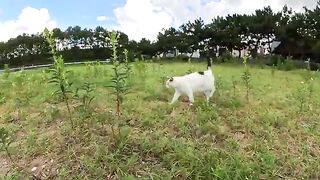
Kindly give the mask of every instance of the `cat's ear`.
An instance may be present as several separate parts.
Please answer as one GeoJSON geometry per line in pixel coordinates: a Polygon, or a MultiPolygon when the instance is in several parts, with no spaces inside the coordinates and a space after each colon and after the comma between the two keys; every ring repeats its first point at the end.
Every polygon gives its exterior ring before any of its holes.
{"type": "Polygon", "coordinates": [[[173,77],[172,76],[169,80],[171,83],[173,81],[173,77]]]}

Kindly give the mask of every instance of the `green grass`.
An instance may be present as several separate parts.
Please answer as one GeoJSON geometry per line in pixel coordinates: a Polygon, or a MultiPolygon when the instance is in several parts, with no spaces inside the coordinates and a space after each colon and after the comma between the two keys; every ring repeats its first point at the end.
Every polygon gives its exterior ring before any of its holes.
{"type": "Polygon", "coordinates": [[[4,152],[0,153],[0,177],[4,179],[22,179],[30,175],[32,167],[37,167],[36,175],[43,178],[64,179],[229,179],[320,179],[320,111],[319,107],[320,103],[320,74],[315,72],[311,99],[308,93],[305,70],[284,71],[272,70],[268,68],[250,67],[252,89],[249,96],[250,100],[248,104],[245,97],[246,92],[241,77],[244,67],[231,65],[214,65],[217,90],[208,106],[202,94],[196,94],[194,106],[188,108],[185,97],[180,97],[179,101],[172,106],[168,104],[173,96],[173,90],[167,89],[163,86],[167,76],[182,75],[192,71],[199,71],[205,69],[205,63],[152,63],[148,64],[136,63],[129,81],[132,87],[129,94],[124,99],[122,116],[118,118],[115,114],[115,105],[111,89],[106,87],[110,84],[111,66],[106,65],[94,66],[71,66],[67,69],[72,71],[69,78],[73,83],[74,88],[82,86],[84,82],[91,82],[95,88],[94,96],[89,115],[76,108],[80,103],[76,100],[72,100],[72,112],[76,127],[73,131],[69,123],[65,104],[58,97],[51,95],[55,90],[53,85],[47,83],[50,75],[43,69],[12,73],[6,78],[0,75],[0,127],[6,127],[14,137],[14,143],[9,147],[16,164],[11,162],[4,152]]]}

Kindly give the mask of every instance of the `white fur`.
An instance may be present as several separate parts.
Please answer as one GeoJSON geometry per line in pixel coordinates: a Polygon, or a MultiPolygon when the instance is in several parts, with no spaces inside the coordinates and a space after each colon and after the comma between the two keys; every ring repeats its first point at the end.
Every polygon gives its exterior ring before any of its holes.
{"type": "Polygon", "coordinates": [[[204,71],[204,75],[202,75],[197,72],[196,72],[182,76],[177,76],[173,77],[166,81],[166,87],[168,88],[172,88],[176,89],[174,95],[170,104],[172,104],[182,95],[187,95],[189,99],[190,103],[191,106],[194,101],[194,96],[192,95],[196,92],[203,92],[206,97],[208,103],[210,96],[211,98],[215,90],[214,80],[214,76],[210,67],[209,66],[208,70],[204,71]],[[169,80],[171,79],[172,81],[169,80]]]}

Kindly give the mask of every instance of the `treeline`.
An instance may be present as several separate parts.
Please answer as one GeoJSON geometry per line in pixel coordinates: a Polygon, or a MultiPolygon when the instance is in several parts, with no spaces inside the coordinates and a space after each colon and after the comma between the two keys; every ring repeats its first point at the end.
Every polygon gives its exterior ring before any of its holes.
{"type": "MultiPolygon", "coordinates": [[[[190,21],[182,25],[178,28],[173,28],[165,29],[158,34],[156,42],[144,38],[138,42],[129,39],[125,33],[120,32],[120,37],[119,42],[120,52],[125,48],[129,50],[130,59],[145,57],[150,58],[161,55],[163,58],[169,53],[177,54],[175,52],[183,53],[188,56],[192,56],[195,51],[199,51],[201,56],[214,56],[218,53],[235,50],[239,52],[239,57],[244,49],[248,51],[252,57],[258,56],[258,50],[262,48],[266,49],[271,52],[273,42],[277,41],[281,42],[272,53],[281,55],[285,57],[290,56],[295,59],[304,60],[309,58],[314,62],[320,62],[320,0],[317,6],[313,11],[305,8],[303,13],[296,13],[286,6],[279,12],[273,12],[270,7],[263,8],[250,15],[243,15],[235,14],[224,17],[217,17],[207,24],[200,18],[192,22],[190,21]]],[[[111,49],[107,30],[101,27],[97,27],[94,29],[83,29],[78,26],[74,26],[62,31],[58,28],[53,29],[53,35],[56,40],[56,50],[65,57],[66,62],[110,58],[111,54],[111,49]]],[[[41,34],[28,35],[24,34],[8,41],[0,43],[0,67],[8,63],[10,67],[36,64],[45,64],[51,62],[48,45],[41,34]]]]}

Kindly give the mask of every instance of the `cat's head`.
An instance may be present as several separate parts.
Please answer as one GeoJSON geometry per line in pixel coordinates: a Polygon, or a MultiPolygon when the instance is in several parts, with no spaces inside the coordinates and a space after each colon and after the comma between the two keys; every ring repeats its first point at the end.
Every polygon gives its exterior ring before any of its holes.
{"type": "Polygon", "coordinates": [[[169,78],[166,82],[166,87],[169,88],[173,86],[174,82],[174,80],[172,76],[171,78],[169,78]]]}

